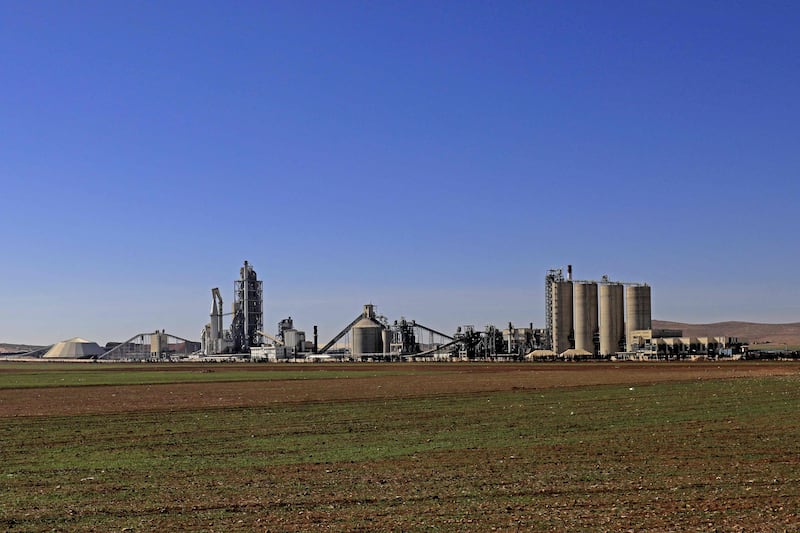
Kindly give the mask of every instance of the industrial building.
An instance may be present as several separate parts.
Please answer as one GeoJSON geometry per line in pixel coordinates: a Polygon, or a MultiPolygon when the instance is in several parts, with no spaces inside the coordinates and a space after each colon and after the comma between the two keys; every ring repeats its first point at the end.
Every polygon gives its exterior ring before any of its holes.
{"type": "Polygon", "coordinates": [[[572,265],[567,265],[566,277],[561,269],[550,269],[545,276],[545,327],[537,329],[532,322],[517,328],[510,322],[502,329],[492,324],[479,328],[473,325],[461,325],[450,335],[405,317],[392,321],[378,313],[375,305],[370,303],[329,341],[320,347],[317,326],[313,326],[313,341],[307,340],[305,331],[296,328],[292,317],[281,319],[274,335],[264,331],[263,283],[247,260],[233,284],[233,301],[230,312],[225,312],[222,294],[218,286],[211,289],[210,321],[202,328],[200,344],[169,334],[164,330],[136,334],[123,343],[109,343],[104,349],[92,342],[77,337],[23,355],[48,359],[72,359],[89,358],[101,360],[156,361],[205,358],[209,360],[248,359],[255,361],[466,361],[614,359],[678,359],[707,356],[735,356],[742,351],[742,343],[737,338],[714,336],[686,337],[681,330],[652,329],[651,287],[645,282],[615,281],[604,275],[598,279],[573,279],[572,265]],[[231,315],[230,325],[226,328],[223,319],[231,315]]]}
{"type": "Polygon", "coordinates": [[[262,341],[260,332],[263,328],[263,282],[258,280],[256,272],[248,262],[244,260],[244,265],[240,270],[240,278],[234,282],[234,300],[231,313],[224,313],[223,301],[219,288],[212,288],[212,303],[209,323],[205,325],[201,332],[201,349],[204,355],[249,353],[250,348],[261,345],[262,341]],[[232,315],[231,327],[226,330],[223,326],[223,319],[224,315],[232,315]]]}
{"type": "Polygon", "coordinates": [[[111,343],[106,346],[106,352],[97,359],[104,360],[141,361],[173,361],[187,358],[200,349],[200,344],[171,334],[162,329],[151,332],[139,333],[121,343],[111,343]]]}
{"type": "Polygon", "coordinates": [[[100,347],[97,343],[78,337],[59,342],[53,345],[38,349],[21,355],[22,359],[38,358],[64,360],[87,359],[102,361],[174,361],[187,358],[200,349],[200,344],[168,333],[164,330],[136,334],[123,342],[110,342],[104,347],[100,347]]]}
{"type": "Polygon", "coordinates": [[[46,351],[42,357],[46,359],[75,359],[96,358],[104,354],[105,350],[96,343],[79,337],[75,337],[70,339],[56,343],[46,351]]]}
{"type": "Polygon", "coordinates": [[[559,355],[579,354],[593,356],[608,357],[630,349],[626,333],[633,329],[642,330],[651,328],[651,291],[647,284],[639,282],[622,282],[612,281],[605,275],[599,280],[573,280],[572,266],[568,264],[566,280],[561,269],[549,270],[545,278],[545,310],[547,335],[544,349],[548,349],[559,355]]]}
{"type": "Polygon", "coordinates": [[[679,330],[652,330],[651,286],[642,282],[623,282],[610,280],[608,276],[603,276],[598,280],[573,280],[572,266],[568,265],[566,279],[561,269],[549,270],[545,277],[545,305],[546,327],[545,341],[539,356],[553,355],[564,358],[587,357],[626,359],[636,358],[669,359],[700,354],[730,356],[741,350],[741,343],[738,339],[729,337],[710,337],[688,338],[679,330]]]}
{"type": "Polygon", "coordinates": [[[561,269],[549,270],[545,277],[545,328],[515,327],[511,322],[504,330],[490,324],[480,330],[472,325],[459,326],[452,336],[404,317],[391,322],[370,303],[363,306],[363,310],[328,342],[320,348],[316,325],[312,342],[306,340],[305,332],[296,328],[292,317],[279,320],[275,336],[263,331],[263,295],[262,284],[251,265],[246,260],[235,283],[232,313],[224,313],[222,296],[218,288],[213,288],[210,321],[202,330],[201,352],[206,356],[238,354],[245,358],[266,361],[310,361],[333,360],[380,361],[453,360],[596,359],[643,357],[678,357],[704,350],[715,353],[730,348],[737,340],[717,338],[686,339],[680,331],[652,330],[651,288],[647,283],[614,281],[606,275],[597,280],[575,280],[569,264],[566,277],[561,269]],[[224,315],[233,315],[230,328],[223,328],[224,315]]]}
{"type": "Polygon", "coordinates": [[[741,353],[742,343],[737,337],[719,336],[686,337],[681,330],[657,329],[647,329],[645,330],[631,330],[628,335],[629,345],[628,354],[636,354],[648,359],[675,359],[683,356],[694,357],[713,355],[732,357],[741,353]]]}

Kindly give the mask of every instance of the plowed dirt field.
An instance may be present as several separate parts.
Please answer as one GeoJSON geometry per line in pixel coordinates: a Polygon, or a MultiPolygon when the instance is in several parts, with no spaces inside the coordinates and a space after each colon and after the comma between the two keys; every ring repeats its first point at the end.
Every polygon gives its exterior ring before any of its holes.
{"type": "Polygon", "coordinates": [[[795,531],[800,520],[800,417],[800,365],[789,363],[717,363],[435,364],[285,365],[0,365],[0,530],[15,531],[618,531],[795,531]]]}
{"type": "MultiPolygon", "coordinates": [[[[645,364],[627,363],[570,364],[454,364],[412,365],[408,364],[302,365],[299,370],[297,365],[181,365],[162,368],[147,365],[116,367],[112,365],[94,365],[90,370],[98,372],[126,372],[132,375],[131,381],[136,381],[136,374],[158,368],[163,372],[213,374],[212,379],[201,383],[187,383],[176,377],[176,383],[113,386],[51,386],[30,390],[0,389],[0,416],[61,415],[154,410],[194,409],[212,407],[250,407],[270,404],[423,397],[434,395],[617,384],[642,384],[677,381],[792,375],[800,374],[800,365],[792,363],[750,363],[746,362],[645,364]],[[258,379],[263,372],[271,373],[270,379],[258,379]],[[292,375],[291,379],[281,379],[281,372],[292,375]],[[230,381],[228,375],[236,372],[236,381],[230,381]],[[307,380],[301,376],[305,371],[310,376],[307,380]],[[248,381],[248,372],[255,381],[248,381]],[[348,378],[338,377],[347,372],[348,378]]],[[[0,366],[0,376],[15,372],[0,366]]],[[[75,370],[85,371],[84,364],[75,370]]],[[[39,370],[48,372],[46,364],[39,370]]]]}

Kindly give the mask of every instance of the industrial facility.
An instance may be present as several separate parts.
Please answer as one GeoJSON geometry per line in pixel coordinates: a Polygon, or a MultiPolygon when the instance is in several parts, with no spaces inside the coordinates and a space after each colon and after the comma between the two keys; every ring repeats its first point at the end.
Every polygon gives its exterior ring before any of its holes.
{"type": "Polygon", "coordinates": [[[246,260],[234,287],[236,297],[231,314],[233,318],[229,329],[223,328],[222,298],[218,288],[212,289],[211,321],[202,330],[202,354],[211,357],[236,353],[257,361],[313,361],[336,360],[369,361],[442,361],[552,359],[662,359],[687,357],[695,354],[732,355],[738,344],[737,339],[722,337],[687,338],[678,330],[652,330],[651,289],[647,283],[613,281],[604,275],[598,280],[573,280],[571,264],[565,277],[561,269],[549,270],[545,277],[545,328],[535,329],[532,322],[525,327],[516,327],[510,322],[502,329],[490,324],[481,330],[472,325],[459,326],[452,335],[403,317],[393,321],[379,314],[374,304],[365,304],[361,312],[324,345],[319,344],[317,326],[313,326],[313,341],[307,341],[305,331],[295,329],[292,317],[280,320],[274,336],[263,331],[263,286],[246,260]]]}
{"type": "Polygon", "coordinates": [[[164,330],[157,330],[153,332],[139,333],[122,342],[111,342],[102,347],[96,343],[79,337],[73,338],[18,356],[23,359],[39,358],[57,360],[133,361],[149,361],[153,362],[184,359],[200,351],[200,344],[168,333],[164,330]]]}
{"type": "Polygon", "coordinates": [[[245,261],[243,266],[240,270],[240,278],[234,282],[234,300],[231,313],[224,313],[223,301],[219,288],[212,288],[212,303],[209,323],[201,330],[201,344],[203,353],[207,355],[230,353],[246,353],[250,348],[261,345],[261,336],[260,332],[263,328],[263,282],[258,279],[255,270],[245,261]],[[223,329],[223,318],[225,314],[233,316],[230,329],[223,329]]]}
{"type": "Polygon", "coordinates": [[[74,338],[24,355],[49,359],[81,359],[143,361],[183,360],[322,361],[471,361],[571,360],[682,359],[701,356],[732,357],[741,354],[742,343],[731,337],[684,337],[682,330],[652,329],[651,287],[645,282],[614,281],[605,275],[596,280],[575,280],[570,264],[564,277],[563,269],[550,269],[545,276],[545,323],[543,328],[535,328],[532,322],[517,328],[510,321],[504,329],[490,324],[481,329],[471,325],[458,326],[452,335],[404,317],[392,321],[378,313],[374,303],[364,305],[362,311],[327,342],[320,347],[317,325],[313,326],[313,340],[307,340],[305,331],[296,328],[292,317],[280,319],[274,335],[264,331],[263,283],[252,266],[245,260],[233,285],[233,299],[230,312],[225,312],[222,293],[218,287],[211,288],[210,320],[201,330],[199,343],[168,334],[165,330],[137,334],[122,343],[110,343],[104,348],[84,339],[74,338]],[[229,325],[224,324],[226,315],[231,317],[229,325]]]}
{"type": "Polygon", "coordinates": [[[568,264],[566,280],[561,269],[549,270],[545,278],[545,308],[546,324],[544,349],[548,355],[564,358],[637,359],[668,359],[703,355],[732,356],[741,353],[742,342],[732,337],[684,337],[681,330],[652,329],[651,288],[647,283],[613,281],[603,275],[600,280],[573,280],[572,266],[568,264]]]}
{"type": "Polygon", "coordinates": [[[566,280],[561,269],[549,270],[545,279],[547,348],[559,355],[572,349],[576,355],[609,357],[621,352],[629,352],[633,350],[631,331],[651,329],[651,289],[646,283],[610,281],[607,275],[598,280],[572,280],[572,265],[568,265],[566,280]]]}

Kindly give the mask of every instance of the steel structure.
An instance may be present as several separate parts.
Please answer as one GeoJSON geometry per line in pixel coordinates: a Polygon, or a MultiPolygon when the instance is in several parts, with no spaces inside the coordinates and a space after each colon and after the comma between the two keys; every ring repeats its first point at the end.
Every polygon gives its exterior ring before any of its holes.
{"type": "Polygon", "coordinates": [[[552,269],[547,272],[545,279],[545,326],[546,330],[543,344],[546,349],[552,349],[553,345],[553,320],[554,316],[553,309],[553,288],[555,284],[565,281],[561,269],[552,269]]]}
{"type": "Polygon", "coordinates": [[[250,347],[262,344],[259,332],[263,329],[263,282],[257,279],[257,275],[252,267],[246,260],[240,271],[240,278],[234,282],[233,320],[231,326],[232,348],[235,353],[246,353],[250,347]]]}
{"type": "Polygon", "coordinates": [[[322,355],[331,350],[342,339],[351,334],[350,353],[353,358],[370,359],[399,360],[411,357],[424,351],[437,350],[444,345],[449,345],[455,339],[437,330],[413,321],[408,321],[404,317],[390,325],[387,318],[376,314],[373,304],[366,304],[362,313],[346,326],[316,353],[322,355]],[[428,344],[422,344],[418,341],[426,334],[429,338],[428,344]]]}
{"type": "Polygon", "coordinates": [[[136,361],[147,360],[162,360],[176,358],[187,357],[200,349],[200,344],[168,333],[163,330],[153,332],[140,333],[113,347],[98,357],[98,359],[136,361]]]}

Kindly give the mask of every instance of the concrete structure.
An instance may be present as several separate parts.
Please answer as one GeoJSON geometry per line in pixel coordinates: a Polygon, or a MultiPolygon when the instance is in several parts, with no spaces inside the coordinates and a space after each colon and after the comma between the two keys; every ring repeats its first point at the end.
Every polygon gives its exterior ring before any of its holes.
{"type": "Polygon", "coordinates": [[[382,331],[382,346],[384,355],[389,355],[391,347],[392,342],[393,334],[392,330],[388,328],[384,328],[382,331]]]}
{"type": "Polygon", "coordinates": [[[574,327],[575,349],[596,355],[598,351],[594,341],[595,335],[598,331],[598,287],[597,283],[591,282],[575,282],[574,287],[574,327]]]}
{"type": "Polygon", "coordinates": [[[289,360],[293,355],[289,349],[285,346],[277,345],[267,345],[269,346],[251,347],[250,352],[251,360],[256,361],[276,362],[289,360]]]}
{"type": "Polygon", "coordinates": [[[105,350],[96,343],[79,337],[75,337],[55,344],[44,354],[43,358],[50,359],[83,359],[87,358],[98,357],[105,353],[105,350]]]}
{"type": "Polygon", "coordinates": [[[169,352],[169,337],[164,330],[154,332],[150,337],[151,355],[157,357],[165,353],[169,352]]]}
{"type": "Polygon", "coordinates": [[[681,330],[661,329],[649,329],[633,330],[629,331],[626,336],[627,352],[636,352],[640,351],[657,353],[679,353],[683,345],[679,338],[684,334],[681,330]]]}
{"type": "Polygon", "coordinates": [[[629,353],[640,354],[649,358],[668,359],[689,357],[698,355],[709,356],[731,356],[741,351],[742,344],[739,339],[734,337],[718,336],[690,337],[684,336],[682,330],[658,329],[646,329],[642,330],[631,330],[628,334],[629,353]]]}
{"type": "Polygon", "coordinates": [[[288,329],[283,331],[284,342],[286,347],[292,352],[296,353],[305,351],[305,332],[294,329],[288,329]]]}
{"type": "Polygon", "coordinates": [[[625,350],[626,325],[630,329],[645,329],[651,327],[651,316],[650,287],[645,283],[614,282],[603,276],[600,281],[588,280],[572,280],[572,266],[568,264],[566,280],[559,269],[550,269],[545,277],[545,291],[546,333],[541,346],[560,354],[572,349],[606,357],[625,350]],[[625,305],[626,286],[629,304],[626,324],[625,305]]]}
{"type": "Polygon", "coordinates": [[[361,319],[352,326],[352,355],[357,357],[366,354],[383,354],[383,326],[376,319],[373,304],[365,304],[364,311],[361,319]]]}
{"type": "Polygon", "coordinates": [[[551,285],[552,311],[552,323],[551,327],[552,335],[552,345],[551,349],[556,353],[560,353],[571,348],[571,339],[573,332],[573,286],[571,281],[567,280],[563,281],[556,281],[551,285]]]}
{"type": "Polygon", "coordinates": [[[650,329],[652,324],[651,313],[651,291],[649,285],[644,284],[640,285],[630,285],[625,288],[626,304],[626,325],[625,329],[626,337],[626,349],[628,352],[633,351],[633,339],[631,333],[633,331],[650,329]]]}
{"type": "Polygon", "coordinates": [[[624,332],[624,312],[623,287],[621,283],[605,282],[599,285],[599,341],[600,347],[599,356],[610,356],[620,351],[621,344],[624,332]]]}

